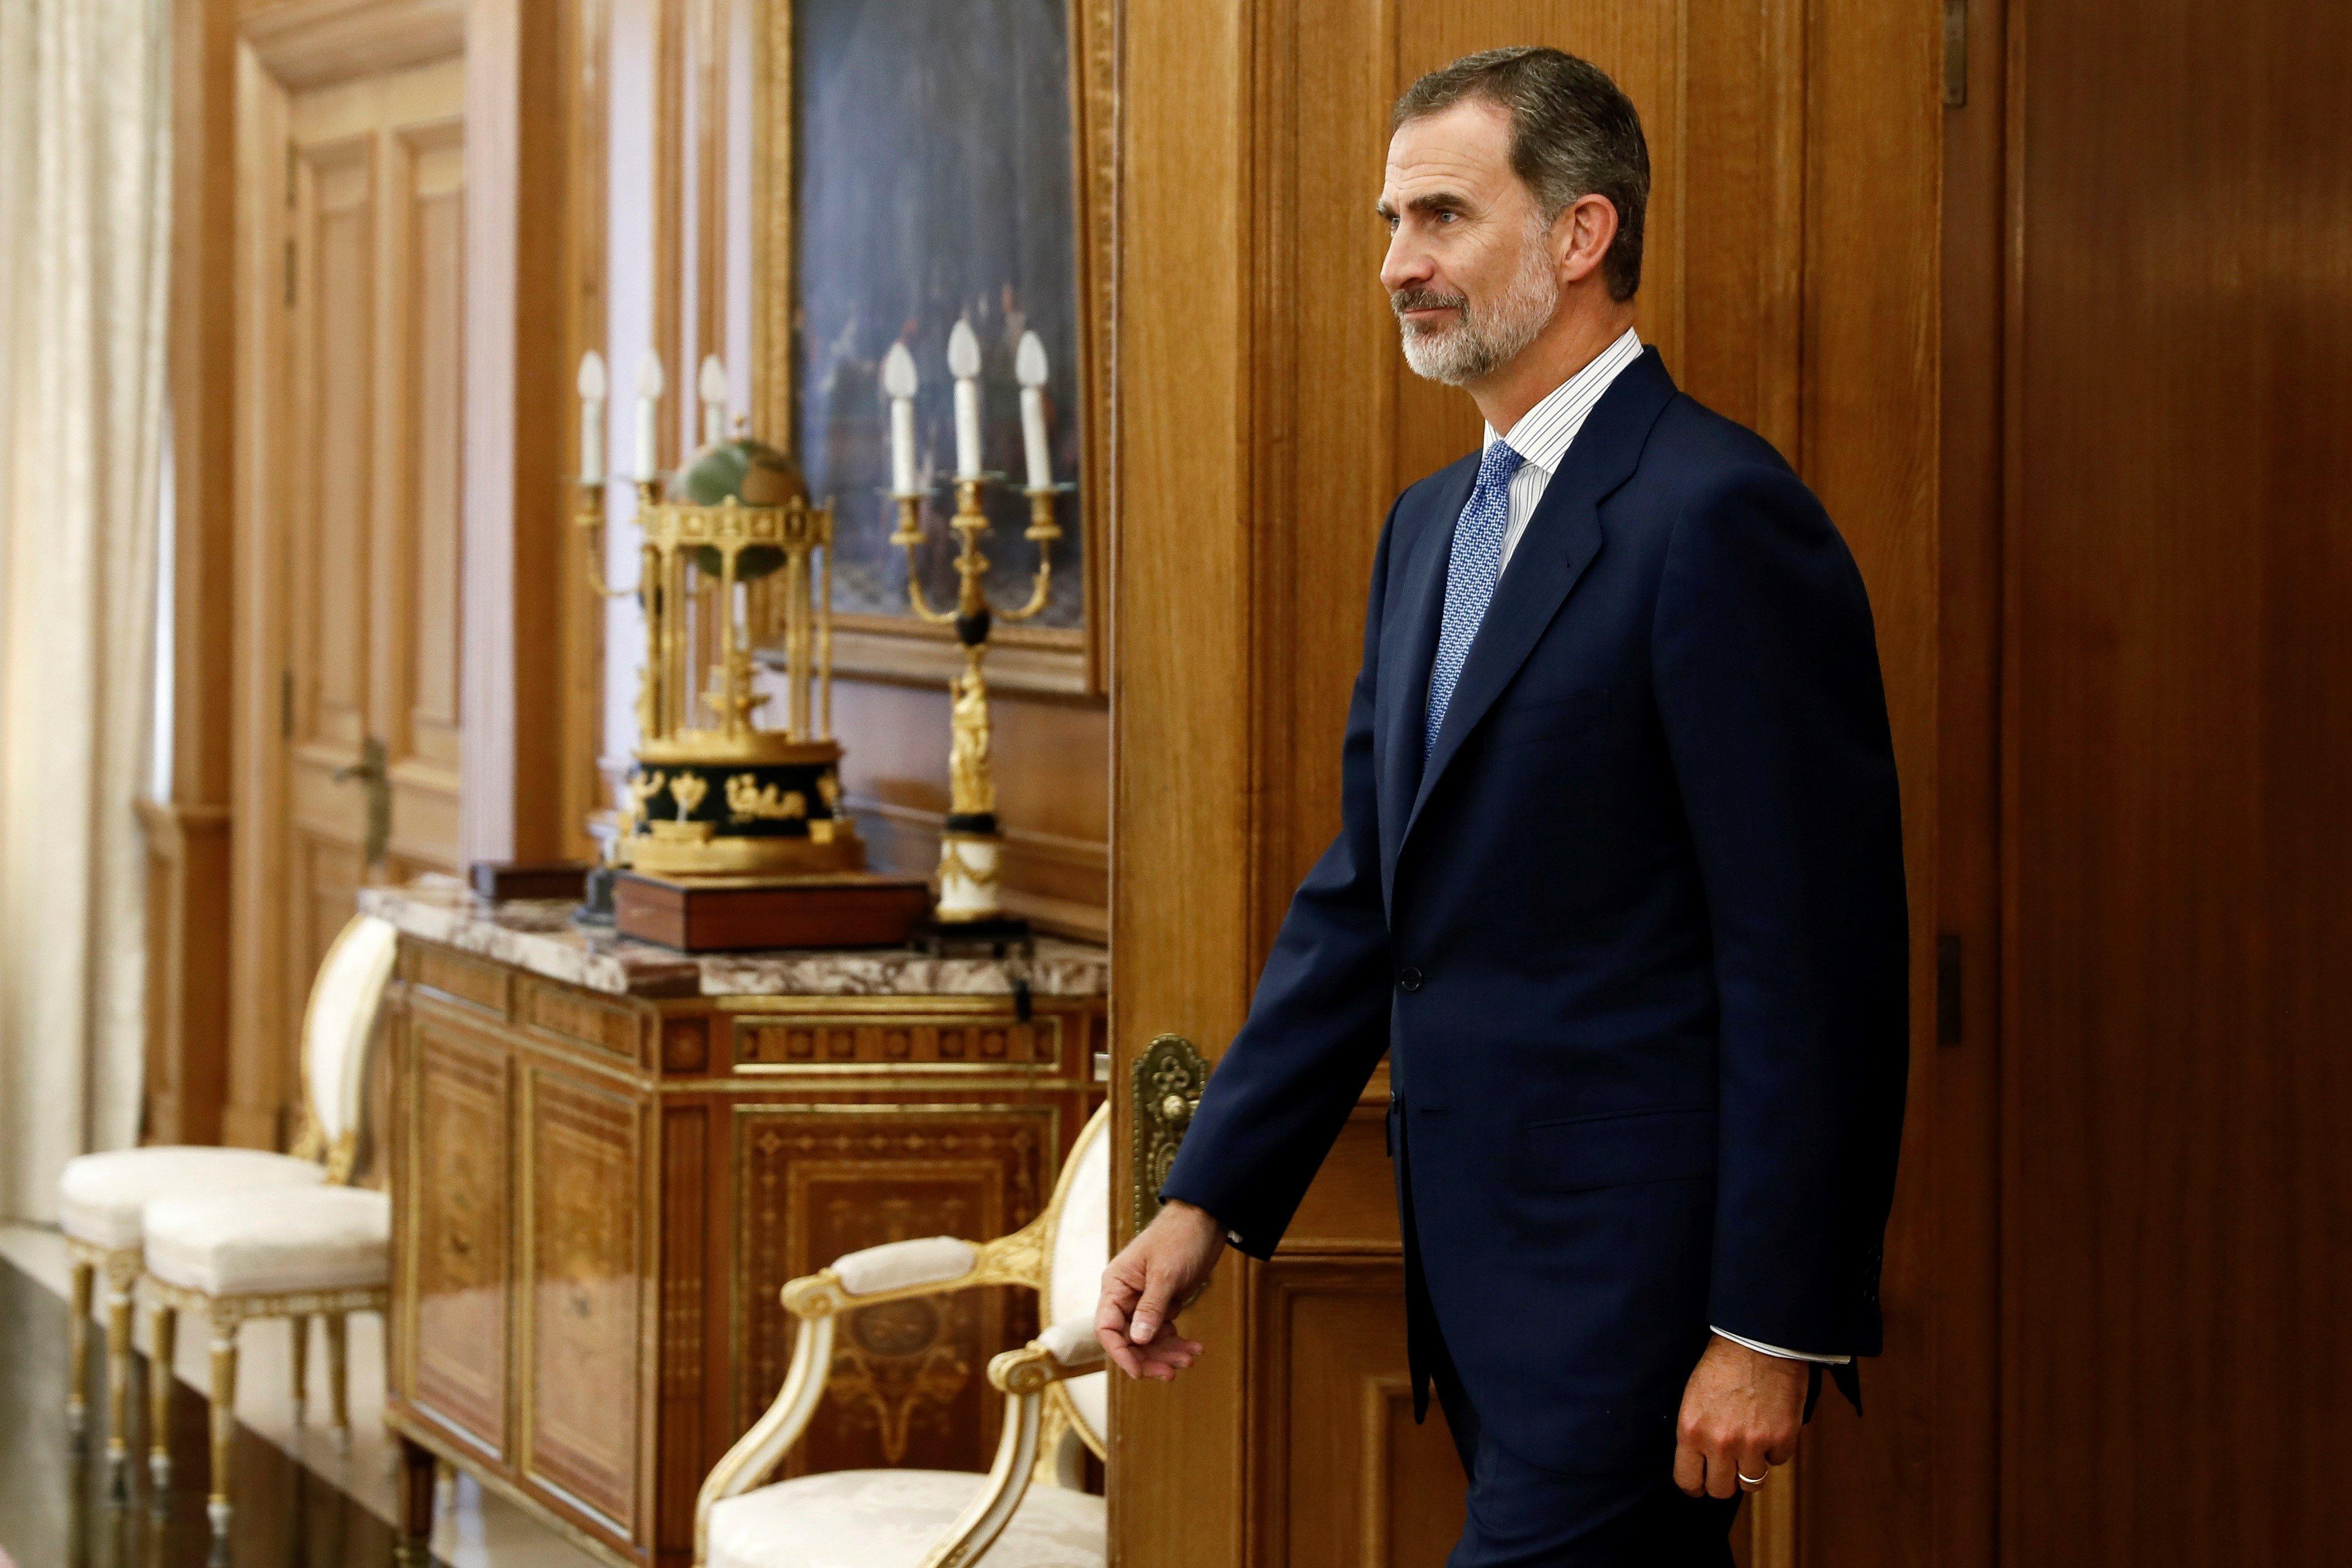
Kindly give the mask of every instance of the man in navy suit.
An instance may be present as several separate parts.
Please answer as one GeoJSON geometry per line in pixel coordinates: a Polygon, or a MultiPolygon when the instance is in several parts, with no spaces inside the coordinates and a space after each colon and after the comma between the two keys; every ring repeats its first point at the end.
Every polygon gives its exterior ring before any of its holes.
{"type": "Polygon", "coordinates": [[[1380,213],[1393,235],[1382,269],[1413,370],[1467,390],[1487,423],[1483,448],[1403,491],[1381,532],[1342,757],[1342,830],[1297,889],[1242,1028],[1214,1071],[1160,1193],[1164,1208],[1107,1269],[1097,1331],[1129,1375],[1171,1378],[1202,1351],[1173,1327],[1226,1244],[1267,1258],[1385,1051],[1416,1419],[1433,1380],[1470,1479],[1467,1522],[1448,1566],[1724,1563],[1738,1499],[1791,1457],[1824,1367],[1859,1407],[1853,1358],[1880,1351],[1877,1281],[1906,1090],[1907,930],[1896,780],[1870,610],[1853,560],[1814,497],[1766,441],[1685,396],[1633,329],[1649,163],[1635,110],[1598,68],[1559,51],[1523,47],[1468,57],[1421,80],[1397,104],[1380,213]]]}

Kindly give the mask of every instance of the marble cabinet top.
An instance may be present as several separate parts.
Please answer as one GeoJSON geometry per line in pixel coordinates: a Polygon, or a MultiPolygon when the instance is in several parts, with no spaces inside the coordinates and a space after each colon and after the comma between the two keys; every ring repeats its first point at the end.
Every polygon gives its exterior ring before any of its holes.
{"type": "Polygon", "coordinates": [[[568,920],[574,900],[518,900],[497,903],[479,899],[457,878],[429,872],[404,886],[362,889],[359,908],[389,921],[404,933],[519,967],[548,978],[619,995],[1008,995],[1024,979],[1034,995],[1097,996],[1108,989],[1108,953],[1094,945],[1040,935],[1033,957],[936,957],[906,948],[801,949],[692,954],[614,934],[609,928],[578,928],[568,920]]]}

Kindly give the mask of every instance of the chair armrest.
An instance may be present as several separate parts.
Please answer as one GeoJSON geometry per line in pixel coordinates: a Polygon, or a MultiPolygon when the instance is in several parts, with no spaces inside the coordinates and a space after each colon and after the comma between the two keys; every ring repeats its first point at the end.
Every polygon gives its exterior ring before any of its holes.
{"type": "Polygon", "coordinates": [[[1040,1392],[1051,1383],[1100,1370],[1107,1363],[1107,1353],[1090,1320],[1072,1318],[1052,1324],[1023,1348],[1001,1352],[991,1360],[988,1375],[992,1385],[1010,1395],[1040,1392]]]}
{"type": "Polygon", "coordinates": [[[855,1308],[990,1284],[1016,1284],[1036,1289],[1044,1279],[1045,1216],[1043,1213],[1018,1230],[982,1244],[943,1236],[899,1241],[845,1254],[826,1268],[787,1283],[782,1294],[784,1307],[805,1321],[829,1316],[855,1308]]]}

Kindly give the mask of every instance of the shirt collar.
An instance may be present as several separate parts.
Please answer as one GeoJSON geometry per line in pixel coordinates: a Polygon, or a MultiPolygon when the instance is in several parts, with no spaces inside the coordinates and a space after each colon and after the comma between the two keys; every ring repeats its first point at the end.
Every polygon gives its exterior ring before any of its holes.
{"type": "MultiPolygon", "coordinates": [[[[1618,374],[1640,356],[1643,347],[1635,329],[1629,327],[1589,363],[1537,403],[1513,426],[1507,438],[1527,465],[1536,467],[1550,477],[1597,402],[1618,374]]],[[[1504,437],[1488,424],[1484,429],[1482,447],[1504,437]]]]}

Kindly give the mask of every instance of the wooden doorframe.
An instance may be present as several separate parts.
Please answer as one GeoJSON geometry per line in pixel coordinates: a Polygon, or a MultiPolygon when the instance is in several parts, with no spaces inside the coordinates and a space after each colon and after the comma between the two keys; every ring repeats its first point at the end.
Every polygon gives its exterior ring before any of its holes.
{"type": "MultiPolygon", "coordinates": [[[[282,844],[273,829],[286,805],[287,769],[281,726],[289,655],[283,605],[286,564],[281,526],[288,505],[285,421],[276,417],[236,418],[234,447],[231,814],[237,825],[229,857],[229,1046],[222,1141],[257,1147],[283,1147],[295,1082],[284,994],[276,968],[285,942],[282,844]]],[[[236,410],[261,409],[286,384],[289,349],[285,291],[291,234],[286,201],[289,103],[294,91],[453,57],[466,47],[465,12],[454,0],[389,0],[353,8],[346,0],[295,0],[244,14],[236,28],[235,244],[232,274],[236,410]]]]}

